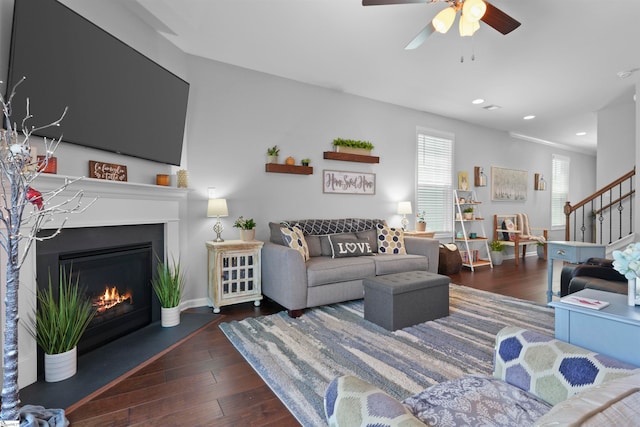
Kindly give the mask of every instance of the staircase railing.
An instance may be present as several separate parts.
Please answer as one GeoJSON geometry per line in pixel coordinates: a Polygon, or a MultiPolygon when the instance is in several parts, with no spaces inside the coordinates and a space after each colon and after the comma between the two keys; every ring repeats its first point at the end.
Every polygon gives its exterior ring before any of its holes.
{"type": "Polygon", "coordinates": [[[633,233],[633,199],[635,195],[634,180],[635,168],[583,200],[572,206],[568,200],[563,208],[566,217],[565,240],[609,244],[626,236],[633,233]]]}

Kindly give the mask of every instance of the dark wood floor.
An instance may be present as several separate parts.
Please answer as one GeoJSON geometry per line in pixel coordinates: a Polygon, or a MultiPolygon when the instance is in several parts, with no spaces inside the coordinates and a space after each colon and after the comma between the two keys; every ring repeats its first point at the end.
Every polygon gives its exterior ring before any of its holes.
{"type": "MultiPolygon", "coordinates": [[[[133,425],[192,426],[297,426],[297,422],[283,405],[229,342],[217,326],[219,322],[273,313],[282,310],[277,304],[265,302],[258,309],[251,303],[225,307],[215,321],[161,357],[113,384],[97,395],[67,409],[67,416],[73,427],[90,426],[129,426],[133,425]]],[[[493,269],[482,267],[472,273],[466,268],[458,274],[450,276],[453,283],[542,303],[546,303],[547,273],[546,262],[529,256],[516,267],[512,259],[493,269]]]]}

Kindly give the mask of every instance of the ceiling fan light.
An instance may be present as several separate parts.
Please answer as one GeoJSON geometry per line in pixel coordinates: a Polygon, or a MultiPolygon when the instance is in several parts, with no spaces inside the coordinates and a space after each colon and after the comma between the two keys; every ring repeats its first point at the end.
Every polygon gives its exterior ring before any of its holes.
{"type": "Polygon", "coordinates": [[[453,24],[456,14],[456,10],[452,7],[448,7],[441,11],[433,18],[432,23],[436,31],[442,33],[446,33],[450,28],[453,24]]]}
{"type": "Polygon", "coordinates": [[[484,15],[486,11],[487,7],[483,0],[465,0],[462,6],[462,13],[465,18],[470,21],[475,22],[479,21],[484,15]]]}
{"type": "Polygon", "coordinates": [[[459,21],[459,31],[461,37],[472,36],[480,27],[479,21],[470,21],[464,18],[464,15],[462,15],[459,21]]]}

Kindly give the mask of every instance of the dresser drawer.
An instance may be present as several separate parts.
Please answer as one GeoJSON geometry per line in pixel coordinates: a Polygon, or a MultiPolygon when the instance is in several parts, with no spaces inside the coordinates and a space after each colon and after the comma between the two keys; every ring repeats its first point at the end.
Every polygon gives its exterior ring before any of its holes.
{"type": "Polygon", "coordinates": [[[549,243],[548,246],[548,257],[557,260],[561,260],[569,262],[575,262],[580,258],[578,255],[578,248],[570,246],[564,245],[557,245],[549,243]]]}

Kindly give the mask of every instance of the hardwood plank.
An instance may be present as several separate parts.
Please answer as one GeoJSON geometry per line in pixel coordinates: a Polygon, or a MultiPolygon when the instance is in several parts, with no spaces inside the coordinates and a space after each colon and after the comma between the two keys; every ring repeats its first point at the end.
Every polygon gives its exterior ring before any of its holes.
{"type": "MultiPolygon", "coordinates": [[[[283,309],[276,304],[265,299],[259,308],[247,303],[223,307],[220,319],[159,358],[68,413],[67,417],[73,426],[117,426],[134,425],[139,426],[178,425],[253,426],[295,426],[300,425],[227,339],[216,324],[222,322],[270,314],[283,309]]],[[[547,274],[547,262],[530,256],[515,266],[514,260],[505,260],[501,266],[476,268],[474,272],[464,268],[460,273],[450,276],[453,283],[546,304],[547,274]]],[[[211,310],[207,308],[198,308],[193,311],[211,310]]]]}

